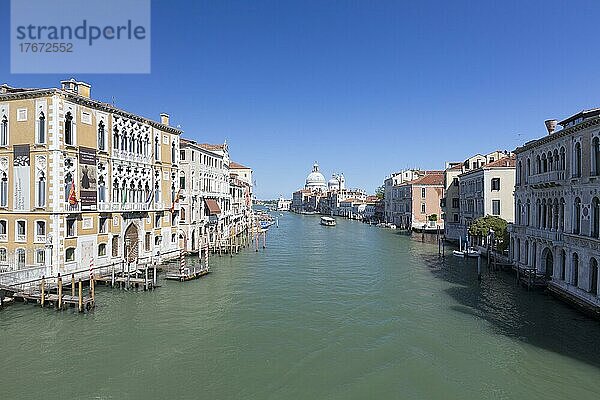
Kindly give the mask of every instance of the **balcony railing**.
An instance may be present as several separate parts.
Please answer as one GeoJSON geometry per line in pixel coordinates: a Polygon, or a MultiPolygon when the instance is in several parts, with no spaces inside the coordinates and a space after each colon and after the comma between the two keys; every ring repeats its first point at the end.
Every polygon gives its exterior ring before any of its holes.
{"type": "Polygon", "coordinates": [[[527,183],[532,185],[555,186],[560,184],[560,182],[565,180],[565,171],[548,171],[550,172],[539,173],[541,174],[532,175],[527,178],[527,183]]]}
{"type": "Polygon", "coordinates": [[[1,234],[0,235],[0,241],[4,242],[8,241],[8,235],[5,233],[1,234]]]}
{"type": "Polygon", "coordinates": [[[526,235],[537,237],[543,239],[549,240],[555,242],[559,242],[563,240],[563,232],[537,228],[535,227],[526,227],[525,232],[526,235]]]}
{"type": "Polygon", "coordinates": [[[593,249],[600,245],[600,239],[582,235],[569,233],[564,233],[564,240],[565,244],[579,246],[586,246],[593,249]]]}
{"type": "Polygon", "coordinates": [[[62,210],[68,212],[80,212],[81,210],[81,204],[82,203],[78,202],[75,204],[63,203],[62,206],[62,210]]]}

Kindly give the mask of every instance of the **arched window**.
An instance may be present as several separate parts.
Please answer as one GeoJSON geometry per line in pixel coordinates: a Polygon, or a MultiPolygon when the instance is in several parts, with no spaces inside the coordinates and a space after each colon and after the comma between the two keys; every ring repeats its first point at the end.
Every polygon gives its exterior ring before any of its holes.
{"type": "Polygon", "coordinates": [[[553,169],[553,159],[552,152],[550,151],[547,156],[548,167],[548,171],[552,171],[553,169]]]}
{"type": "Polygon", "coordinates": [[[525,240],[524,255],[524,262],[527,267],[529,264],[529,244],[528,240],[525,240]]]}
{"type": "Polygon", "coordinates": [[[118,179],[115,179],[113,185],[113,196],[112,201],[115,202],[120,200],[119,197],[119,184],[118,179]]]}
{"type": "Polygon", "coordinates": [[[581,201],[579,197],[577,197],[574,202],[573,207],[573,228],[572,232],[575,234],[580,234],[581,222],[581,201]]]}
{"type": "Polygon", "coordinates": [[[68,262],[75,261],[75,248],[67,248],[65,252],[65,261],[68,262]]]}
{"type": "MultiPolygon", "coordinates": [[[[531,175],[531,161],[528,157],[526,167],[526,177],[532,176],[531,175]]],[[[527,179],[526,180],[527,182],[527,179]]]]}
{"type": "Polygon", "coordinates": [[[105,202],[106,200],[106,184],[103,176],[98,179],[98,201],[101,202],[105,202]]]}
{"type": "Polygon", "coordinates": [[[566,168],[566,163],[565,148],[563,147],[561,147],[560,152],[560,169],[564,171],[566,168]]]}
{"type": "Polygon", "coordinates": [[[547,227],[547,223],[546,225],[547,219],[547,208],[546,199],[543,199],[542,201],[541,212],[541,228],[544,229],[547,227]]]}
{"type": "Polygon", "coordinates": [[[582,157],[581,152],[581,145],[578,141],[574,146],[573,159],[573,176],[576,177],[580,177],[581,175],[582,162],[581,157],[582,157]]]}
{"type": "Polygon", "coordinates": [[[591,229],[592,237],[596,238],[600,238],[600,201],[597,196],[592,199],[592,215],[591,217],[592,225],[591,229]]]}
{"type": "Polygon", "coordinates": [[[548,162],[546,156],[546,154],[544,153],[541,158],[542,164],[542,171],[540,172],[547,172],[548,170],[548,162]]]}
{"type": "Polygon", "coordinates": [[[520,160],[517,165],[516,178],[516,184],[519,185],[521,184],[522,173],[522,164],[520,160]]]}
{"type": "Polygon", "coordinates": [[[20,248],[16,250],[16,259],[17,267],[20,269],[25,267],[26,263],[26,258],[25,249],[21,248],[20,248]]]}
{"type": "Polygon", "coordinates": [[[542,166],[541,159],[539,155],[537,155],[536,158],[536,173],[538,173],[538,174],[542,172],[542,166]]]}
{"type": "Polygon", "coordinates": [[[43,112],[40,112],[38,119],[38,128],[37,137],[36,139],[38,144],[44,144],[45,142],[46,124],[45,120],[45,116],[43,112]]]}
{"type": "Polygon", "coordinates": [[[517,224],[521,225],[522,221],[522,206],[520,198],[517,202],[516,211],[517,224]]]}
{"type": "Polygon", "coordinates": [[[7,174],[3,171],[0,183],[0,207],[8,207],[8,179],[7,174]]]}
{"type": "Polygon", "coordinates": [[[600,141],[599,137],[595,137],[592,141],[592,147],[591,151],[592,155],[592,171],[594,175],[600,175],[600,141]]]}
{"type": "Polygon", "coordinates": [[[560,170],[560,161],[559,154],[557,149],[555,149],[553,153],[553,157],[554,165],[553,169],[556,170],[560,170]]]}
{"type": "Polygon", "coordinates": [[[105,150],[105,144],[106,140],[105,133],[105,127],[103,121],[100,121],[98,125],[98,148],[101,152],[105,150]]]}
{"type": "Polygon", "coordinates": [[[73,185],[73,178],[71,173],[67,173],[65,176],[65,187],[64,185],[65,191],[65,202],[67,202],[69,201],[69,197],[72,185],[73,185]]]}
{"type": "Polygon", "coordinates": [[[181,207],[180,214],[180,220],[181,222],[185,222],[186,218],[186,214],[185,207],[181,207]]]}
{"type": "Polygon", "coordinates": [[[64,122],[65,142],[68,145],[74,145],[74,141],[73,122],[73,117],[70,111],[66,113],[64,122]]]}
{"type": "Polygon", "coordinates": [[[560,255],[560,266],[559,264],[560,270],[560,279],[564,281],[565,280],[566,270],[566,252],[563,250],[561,250],[560,255]]]}
{"type": "Polygon", "coordinates": [[[591,258],[590,263],[589,276],[590,282],[590,286],[589,284],[590,289],[589,291],[592,295],[597,296],[598,294],[598,263],[596,259],[595,258],[591,258]]]}
{"type": "Polygon", "coordinates": [[[154,154],[155,160],[160,160],[160,142],[159,137],[155,137],[154,148],[154,154]]]}
{"type": "Polygon", "coordinates": [[[113,143],[112,145],[113,149],[119,149],[119,142],[120,144],[119,137],[119,132],[117,127],[115,127],[113,133],[113,143]]]}
{"type": "Polygon", "coordinates": [[[561,198],[559,202],[559,231],[563,231],[564,230],[565,222],[565,202],[564,198],[561,198]]]}
{"type": "Polygon", "coordinates": [[[175,164],[177,162],[176,157],[176,146],[175,142],[172,143],[171,156],[171,160],[172,164],[175,164]]]}
{"type": "Polygon", "coordinates": [[[517,238],[516,245],[515,250],[514,248],[515,254],[515,259],[519,262],[522,260],[520,259],[521,253],[521,242],[520,238],[517,238]]]}
{"type": "Polygon", "coordinates": [[[0,146],[7,146],[8,144],[8,119],[6,115],[3,115],[0,125],[0,146]]]}
{"type": "Polygon", "coordinates": [[[46,185],[45,174],[42,172],[39,177],[37,183],[37,207],[45,207],[46,195],[46,185]]]}
{"type": "Polygon", "coordinates": [[[572,259],[571,280],[572,285],[577,286],[578,286],[579,263],[579,258],[577,253],[573,253],[572,259]]]}
{"type": "Polygon", "coordinates": [[[126,151],[127,149],[127,136],[126,132],[123,132],[121,139],[121,149],[122,151],[126,151]]]}
{"type": "Polygon", "coordinates": [[[531,204],[530,203],[530,199],[527,199],[526,206],[526,225],[529,226],[530,226],[531,223],[530,218],[530,208],[531,204]]]}

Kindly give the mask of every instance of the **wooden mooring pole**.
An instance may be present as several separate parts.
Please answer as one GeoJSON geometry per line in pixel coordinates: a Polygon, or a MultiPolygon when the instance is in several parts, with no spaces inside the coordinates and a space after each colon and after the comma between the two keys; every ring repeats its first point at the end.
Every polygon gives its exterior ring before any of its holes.
{"type": "Polygon", "coordinates": [[[75,279],[74,274],[72,274],[71,279],[71,296],[74,297],[75,297],[75,279]]]}
{"type": "Polygon", "coordinates": [[[79,281],[78,290],[78,311],[81,312],[83,311],[83,304],[82,285],[82,281],[80,277],[79,281]]]}
{"type": "Polygon", "coordinates": [[[40,287],[41,285],[41,296],[40,300],[41,304],[41,307],[44,307],[45,299],[45,278],[43,275],[41,281],[40,287]]]}
{"type": "Polygon", "coordinates": [[[58,291],[58,297],[57,306],[60,311],[62,308],[62,278],[59,272],[57,277],[58,291]]]}

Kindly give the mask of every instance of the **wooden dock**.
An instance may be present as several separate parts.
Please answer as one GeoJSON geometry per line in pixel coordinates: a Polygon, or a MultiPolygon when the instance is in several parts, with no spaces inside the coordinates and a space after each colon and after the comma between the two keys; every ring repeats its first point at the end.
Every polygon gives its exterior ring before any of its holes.
{"type": "Polygon", "coordinates": [[[169,280],[173,280],[182,282],[197,279],[210,273],[210,269],[200,269],[196,270],[195,267],[192,271],[188,269],[181,272],[176,273],[174,272],[165,274],[165,279],[169,280]]]}

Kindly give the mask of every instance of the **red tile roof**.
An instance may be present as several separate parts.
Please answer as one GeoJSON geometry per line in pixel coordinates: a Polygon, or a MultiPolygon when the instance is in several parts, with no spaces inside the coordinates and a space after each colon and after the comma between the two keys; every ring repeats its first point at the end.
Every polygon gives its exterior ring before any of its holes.
{"type": "Polygon", "coordinates": [[[508,157],[504,157],[484,165],[483,164],[483,168],[506,167],[515,167],[516,165],[516,156],[510,156],[508,157]]]}
{"type": "Polygon", "coordinates": [[[198,146],[202,148],[210,151],[214,151],[223,150],[224,148],[224,144],[214,144],[202,143],[198,143],[198,146]]]}
{"type": "Polygon", "coordinates": [[[232,169],[250,169],[250,168],[233,161],[230,161],[229,168],[232,169]]]}
{"type": "Polygon", "coordinates": [[[422,177],[421,177],[409,182],[408,183],[412,185],[443,185],[444,181],[444,175],[440,173],[431,173],[422,177]]]}

